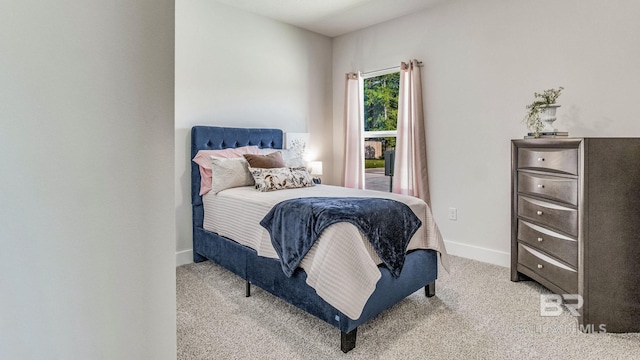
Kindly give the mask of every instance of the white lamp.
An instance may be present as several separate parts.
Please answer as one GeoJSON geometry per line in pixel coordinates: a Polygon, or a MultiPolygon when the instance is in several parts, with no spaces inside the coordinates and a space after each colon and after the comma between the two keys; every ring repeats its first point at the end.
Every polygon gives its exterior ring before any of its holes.
{"type": "Polygon", "coordinates": [[[310,163],[309,161],[310,174],[313,175],[322,175],[323,173],[323,166],[322,161],[311,161],[310,163]]]}
{"type": "Polygon", "coordinates": [[[311,174],[315,183],[319,184],[320,182],[320,177],[323,173],[323,168],[322,161],[310,161],[308,165],[310,170],[310,174],[311,174]]]}

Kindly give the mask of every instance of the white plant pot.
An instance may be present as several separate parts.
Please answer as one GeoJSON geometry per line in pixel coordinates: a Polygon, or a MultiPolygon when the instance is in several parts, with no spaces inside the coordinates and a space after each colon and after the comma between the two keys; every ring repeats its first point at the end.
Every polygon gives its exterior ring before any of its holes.
{"type": "Polygon", "coordinates": [[[541,110],[540,115],[540,119],[545,125],[541,132],[555,132],[558,130],[553,127],[553,122],[556,121],[556,112],[557,108],[561,106],[557,104],[550,104],[541,110]]]}

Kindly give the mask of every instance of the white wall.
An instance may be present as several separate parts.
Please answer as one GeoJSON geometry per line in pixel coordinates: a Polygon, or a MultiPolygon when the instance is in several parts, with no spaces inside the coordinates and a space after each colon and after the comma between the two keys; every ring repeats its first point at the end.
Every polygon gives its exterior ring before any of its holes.
{"type": "Polygon", "coordinates": [[[173,101],[174,3],[169,0],[141,1],[55,0],[44,1],[28,0],[15,1],[1,0],[0,6],[0,215],[0,359],[175,359],[175,227],[173,205],[173,101]]]}
{"type": "Polygon", "coordinates": [[[311,132],[311,149],[317,153],[316,158],[330,166],[332,145],[331,134],[332,121],[331,104],[331,42],[329,38],[208,0],[177,0],[176,5],[176,31],[175,160],[177,249],[177,264],[191,261],[192,236],[191,230],[190,169],[190,128],[195,125],[280,128],[287,132],[311,132]]]}
{"type": "MultiPolygon", "coordinates": [[[[510,246],[510,139],[522,137],[526,131],[521,121],[534,92],[563,85],[557,127],[573,136],[640,136],[640,124],[636,105],[640,90],[640,2],[633,0],[541,0],[537,1],[513,0],[452,0],[425,11],[336,38],[333,43],[334,144],[340,144],[343,138],[342,116],[345,72],[368,71],[396,65],[401,61],[415,58],[424,61],[423,84],[428,137],[428,155],[433,211],[451,253],[508,265],[510,246]],[[447,220],[447,207],[457,207],[458,221],[447,220]]],[[[337,145],[333,173],[338,173],[342,165],[337,145]]]]}

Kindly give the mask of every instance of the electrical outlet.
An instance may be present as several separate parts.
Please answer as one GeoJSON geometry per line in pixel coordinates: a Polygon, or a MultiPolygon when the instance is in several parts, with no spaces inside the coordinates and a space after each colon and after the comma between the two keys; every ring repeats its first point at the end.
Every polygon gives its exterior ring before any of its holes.
{"type": "Polygon", "coordinates": [[[448,216],[449,220],[457,220],[457,208],[451,207],[448,210],[448,216]]]}

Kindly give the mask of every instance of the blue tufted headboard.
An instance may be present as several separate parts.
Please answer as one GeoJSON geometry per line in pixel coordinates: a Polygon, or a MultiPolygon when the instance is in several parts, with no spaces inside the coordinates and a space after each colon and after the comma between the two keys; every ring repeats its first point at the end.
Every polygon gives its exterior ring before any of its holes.
{"type": "MultiPolygon", "coordinates": [[[[215,150],[253,145],[263,148],[270,148],[283,149],[283,134],[282,130],[276,129],[252,128],[215,127],[209,126],[194,126],[191,131],[191,159],[194,158],[199,150],[215,150]]],[[[203,218],[202,199],[199,194],[201,181],[199,168],[198,164],[191,162],[191,193],[193,209],[193,216],[194,226],[202,227],[203,218]]]]}

